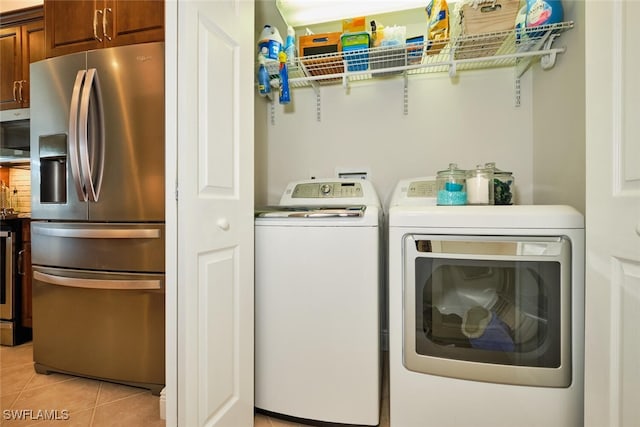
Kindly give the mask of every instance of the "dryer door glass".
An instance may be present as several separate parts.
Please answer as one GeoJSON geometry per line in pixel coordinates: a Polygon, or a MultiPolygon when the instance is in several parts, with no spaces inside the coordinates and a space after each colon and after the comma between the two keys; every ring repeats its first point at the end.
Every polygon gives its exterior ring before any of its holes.
{"type": "Polygon", "coordinates": [[[407,258],[406,277],[412,279],[405,284],[405,364],[409,369],[456,377],[498,382],[530,384],[531,369],[547,372],[548,376],[553,377],[553,372],[565,372],[549,383],[537,385],[566,386],[570,385],[570,356],[570,320],[569,241],[561,237],[554,238],[458,236],[414,236],[405,243],[412,258],[407,258]],[[496,380],[496,375],[506,381],[496,380]]]}

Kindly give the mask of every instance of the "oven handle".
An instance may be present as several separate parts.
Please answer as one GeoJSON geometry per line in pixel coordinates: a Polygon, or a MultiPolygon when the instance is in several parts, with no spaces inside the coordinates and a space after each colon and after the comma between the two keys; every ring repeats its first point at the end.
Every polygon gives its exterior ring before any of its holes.
{"type": "Polygon", "coordinates": [[[18,260],[17,265],[18,267],[17,272],[19,275],[23,275],[25,274],[24,267],[24,259],[23,255],[26,250],[24,249],[23,249],[18,252],[18,260]]]}
{"type": "Polygon", "coordinates": [[[100,279],[78,278],[65,277],[42,273],[38,271],[34,271],[33,276],[34,280],[53,285],[77,288],[115,290],[153,290],[162,288],[160,280],[108,280],[100,279]]]}

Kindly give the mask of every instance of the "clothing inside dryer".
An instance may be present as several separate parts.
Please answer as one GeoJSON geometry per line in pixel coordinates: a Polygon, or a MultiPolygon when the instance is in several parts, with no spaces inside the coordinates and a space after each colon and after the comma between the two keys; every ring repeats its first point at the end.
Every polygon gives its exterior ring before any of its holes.
{"type": "Polygon", "coordinates": [[[534,366],[558,367],[560,359],[560,265],[554,262],[427,258],[416,258],[416,318],[416,350],[421,354],[488,363],[534,366]]]}

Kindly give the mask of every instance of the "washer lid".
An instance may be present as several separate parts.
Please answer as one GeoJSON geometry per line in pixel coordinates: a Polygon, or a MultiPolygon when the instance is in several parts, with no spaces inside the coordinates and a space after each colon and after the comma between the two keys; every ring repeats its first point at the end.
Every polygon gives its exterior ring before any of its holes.
{"type": "Polygon", "coordinates": [[[257,209],[255,213],[255,226],[306,227],[378,227],[380,223],[382,212],[377,206],[349,205],[340,207],[332,206],[317,207],[319,206],[269,206],[257,209]]]}
{"type": "Polygon", "coordinates": [[[256,211],[256,217],[265,218],[325,218],[348,217],[363,217],[367,207],[363,205],[357,205],[355,206],[329,206],[325,207],[319,206],[268,206],[256,211]]]}

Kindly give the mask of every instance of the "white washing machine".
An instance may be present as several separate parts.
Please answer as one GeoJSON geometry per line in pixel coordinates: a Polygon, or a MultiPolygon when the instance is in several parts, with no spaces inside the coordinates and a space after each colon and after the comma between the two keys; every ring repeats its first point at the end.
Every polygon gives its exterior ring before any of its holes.
{"type": "Polygon", "coordinates": [[[392,427],[495,426],[583,426],[584,288],[584,220],[580,213],[568,206],[515,205],[511,206],[435,206],[435,179],[417,178],[398,183],[389,208],[389,292],[390,422],[392,427]]]}
{"type": "Polygon", "coordinates": [[[371,182],[364,180],[316,179],[290,183],[283,194],[279,205],[257,211],[255,224],[255,406],[262,410],[295,418],[345,424],[374,425],[379,424],[381,371],[380,328],[381,251],[380,247],[382,211],[378,197],[371,182]]]}

